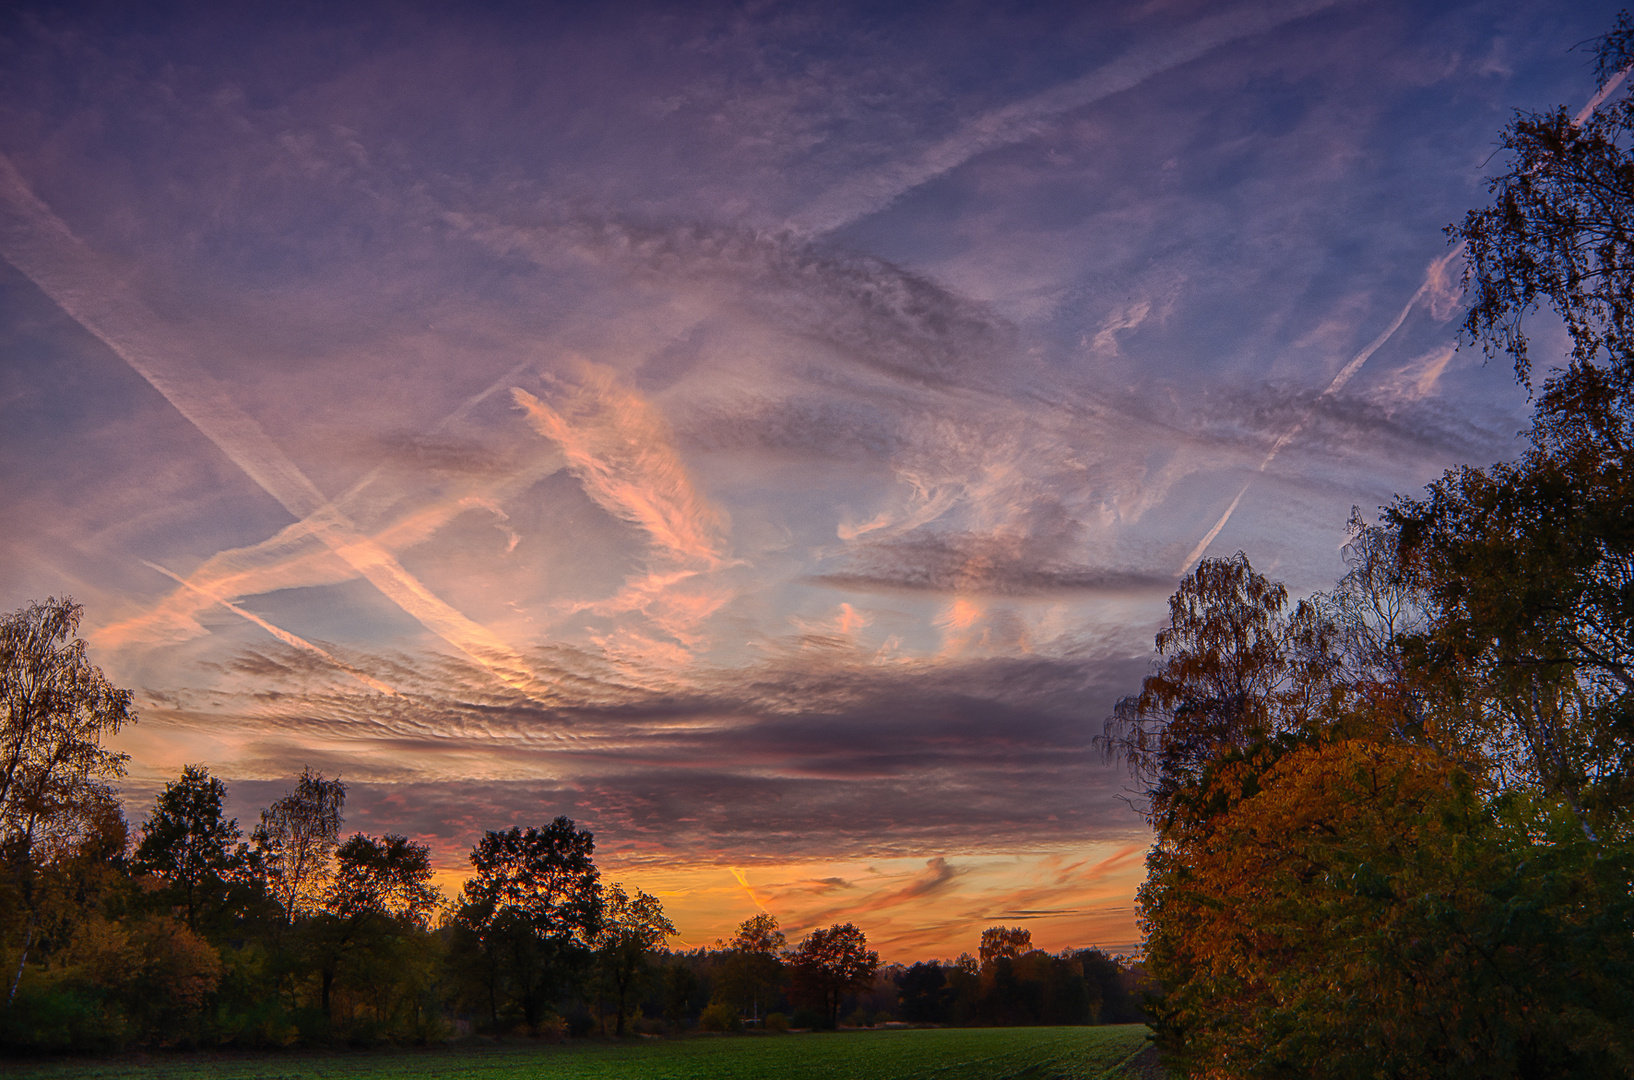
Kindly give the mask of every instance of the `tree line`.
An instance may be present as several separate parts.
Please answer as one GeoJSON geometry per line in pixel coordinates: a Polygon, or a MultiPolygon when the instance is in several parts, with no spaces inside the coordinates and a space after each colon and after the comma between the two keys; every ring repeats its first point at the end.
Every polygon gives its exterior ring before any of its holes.
{"type": "Polygon", "coordinates": [[[564,816],[541,827],[487,831],[470,852],[471,875],[452,899],[435,888],[429,849],[400,835],[343,834],[345,784],[308,770],[245,831],[226,814],[227,786],[201,766],[188,766],[158,794],[140,827],[132,832],[113,789],[126,763],[102,741],[135,718],[128,692],[115,687],[86,659],[78,604],[53,598],[0,619],[0,971],[4,974],[0,1051],[15,1053],[159,1047],[425,1043],[472,1035],[571,1035],[816,1028],[883,1023],[1084,1023],[1134,1020],[1137,971],[1092,949],[1051,955],[1033,949],[1027,930],[995,928],[984,934],[978,959],[885,966],[853,923],[816,929],[791,948],[772,915],[757,914],[717,947],[675,952],[665,946],[676,931],[656,896],[601,881],[591,833],[564,816]]]}
{"type": "MultiPolygon", "coordinates": [[[[1151,1004],[1155,1035],[1175,1075],[1203,1077],[1624,1077],[1634,1074],[1634,524],[1634,102],[1626,93],[1580,123],[1567,110],[1517,115],[1501,137],[1509,168],[1491,181],[1492,203],[1448,230],[1467,246],[1467,338],[1510,360],[1536,403],[1524,453],[1514,462],[1450,470],[1419,498],[1399,498],[1374,522],[1352,513],[1344,574],[1333,589],[1291,604],[1286,588],[1256,572],[1245,555],[1202,561],[1171,598],[1154,671],[1107,721],[1103,744],[1146,780],[1147,810],[1158,837],[1138,899],[1157,996],[1151,1004]],[[1536,387],[1526,320],[1547,306],[1563,323],[1569,353],[1536,387]]],[[[1625,12],[1598,47],[1601,86],[1634,62],[1634,26],[1625,12]]]]}
{"type": "Polygon", "coordinates": [[[841,1022],[854,1027],[892,1023],[980,1026],[1078,1025],[1140,1022],[1147,1017],[1140,1007],[1145,985],[1141,965],[1096,949],[1065,950],[1053,954],[1034,948],[1027,928],[995,927],[984,930],[977,955],[961,954],[957,959],[881,965],[854,928],[844,926],[815,931],[793,952],[785,951],[775,918],[763,913],[743,922],[734,938],[715,947],[671,955],[666,977],[667,1010],[684,998],[696,1010],[700,1028],[717,1031],[832,1027],[841,1022]],[[849,964],[820,965],[807,958],[812,951],[827,952],[837,947],[849,964]]]}

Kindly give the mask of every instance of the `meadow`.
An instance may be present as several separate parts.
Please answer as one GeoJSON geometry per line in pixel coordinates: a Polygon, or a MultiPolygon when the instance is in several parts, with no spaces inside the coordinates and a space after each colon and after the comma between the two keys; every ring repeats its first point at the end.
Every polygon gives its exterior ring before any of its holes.
{"type": "Polygon", "coordinates": [[[44,1061],[32,1065],[13,1062],[7,1073],[19,1080],[295,1080],[517,1080],[547,1075],[553,1080],[1008,1080],[1129,1080],[1149,1073],[1143,1057],[1147,1030],[1142,1024],[1094,1027],[949,1029],[906,1029],[752,1037],[701,1037],[623,1042],[475,1044],[439,1050],[245,1056],[193,1055],[93,1061],[44,1061]]]}

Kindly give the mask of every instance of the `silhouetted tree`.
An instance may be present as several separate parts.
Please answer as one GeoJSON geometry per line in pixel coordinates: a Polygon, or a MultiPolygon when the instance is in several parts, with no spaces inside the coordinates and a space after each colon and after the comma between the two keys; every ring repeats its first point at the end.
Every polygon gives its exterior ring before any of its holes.
{"type": "MultiPolygon", "coordinates": [[[[1546,436],[1556,434],[1551,421],[1557,406],[1564,406],[1586,426],[1572,425],[1578,434],[1625,447],[1629,396],[1634,369],[1634,98],[1625,89],[1621,96],[1609,100],[1580,124],[1564,106],[1542,113],[1520,111],[1500,135],[1499,146],[1508,156],[1506,170],[1487,182],[1492,201],[1446,231],[1467,244],[1466,288],[1470,303],[1462,328],[1491,355],[1505,353],[1514,361],[1517,378],[1529,383],[1533,364],[1524,321],[1545,304],[1563,321],[1572,343],[1567,368],[1553,372],[1544,385],[1538,408],[1546,436]],[[1611,422],[1609,430],[1595,430],[1596,418],[1611,422]]],[[[1596,59],[1602,84],[1634,61],[1634,29],[1625,10],[1599,45],[1596,59]]]]}
{"type": "Polygon", "coordinates": [[[1286,588],[1256,572],[1240,551],[1230,558],[1202,560],[1169,600],[1169,623],[1156,635],[1156,647],[1163,660],[1143,682],[1140,694],[1119,700],[1100,741],[1110,758],[1123,757],[1137,775],[1150,782],[1148,811],[1156,821],[1173,811],[1176,799],[1193,789],[1220,753],[1255,745],[1277,734],[1296,731],[1319,719],[1333,701],[1333,680],[1338,665],[1329,642],[1332,629],[1317,606],[1303,602],[1288,616],[1286,588]]]}
{"type": "Polygon", "coordinates": [[[639,889],[631,898],[620,884],[615,883],[605,891],[600,931],[596,939],[598,969],[615,1002],[616,1022],[615,1035],[622,1036],[631,996],[649,975],[651,953],[678,932],[665,914],[657,898],[639,889]]]}
{"type": "Polygon", "coordinates": [[[763,1017],[763,1008],[777,992],[782,982],[783,966],[779,956],[786,948],[786,938],[773,915],[762,912],[740,924],[732,939],[727,942],[715,991],[716,998],[727,1003],[757,1021],[763,1017]]]}
{"type": "Polygon", "coordinates": [[[287,922],[320,908],[328,888],[342,817],[346,786],[338,779],[327,780],[305,767],[295,790],[263,811],[253,837],[269,893],[281,907],[287,922]]]}
{"type": "Polygon", "coordinates": [[[948,1017],[946,1011],[953,994],[941,965],[933,961],[916,963],[899,973],[896,980],[899,989],[902,1020],[914,1023],[941,1023],[948,1017]]]}
{"type": "Polygon", "coordinates": [[[158,796],[141,832],[132,863],[134,871],[153,875],[165,884],[167,900],[184,910],[188,928],[197,932],[200,907],[221,904],[234,863],[234,847],[243,837],[235,819],[225,819],[223,808],[227,788],[201,765],[187,765],[178,780],[169,783],[158,796]]]}
{"type": "Polygon", "coordinates": [[[593,837],[565,817],[558,817],[544,829],[487,831],[470,854],[475,876],[466,882],[455,920],[465,947],[481,957],[492,1022],[498,1028],[500,998],[507,994],[515,999],[529,1028],[537,1029],[550,1003],[585,970],[600,929],[602,909],[599,874],[593,863],[593,837]]]}
{"type": "Polygon", "coordinates": [[[359,833],[340,845],[336,852],[336,868],[322,905],[307,931],[316,960],[320,982],[320,1006],[325,1018],[332,1018],[331,993],[338,969],[350,958],[361,955],[360,966],[368,967],[370,955],[387,951],[399,937],[426,929],[431,915],[442,897],[430,883],[432,872],[428,848],[396,834],[377,839],[359,833]]]}
{"type": "Polygon", "coordinates": [[[1135,980],[1132,971],[1117,959],[1100,950],[1091,949],[1078,952],[1076,958],[1086,983],[1092,1019],[1098,1023],[1111,1024],[1138,1022],[1146,1018],[1137,1000],[1131,993],[1131,983],[1135,980]]]}
{"type": "Polygon", "coordinates": [[[692,968],[680,957],[673,957],[664,969],[663,986],[663,1009],[666,1022],[675,1030],[680,1030],[685,1023],[699,989],[699,980],[692,968]]]}
{"type": "Polygon", "coordinates": [[[1030,930],[1023,928],[991,927],[983,931],[979,948],[979,961],[984,968],[999,958],[1017,958],[1032,950],[1030,930]]]}
{"type": "Polygon", "coordinates": [[[853,924],[847,923],[813,931],[790,953],[788,959],[792,969],[792,996],[823,1014],[831,1025],[836,1025],[847,993],[867,988],[880,964],[879,953],[867,949],[865,934],[853,924]]]}

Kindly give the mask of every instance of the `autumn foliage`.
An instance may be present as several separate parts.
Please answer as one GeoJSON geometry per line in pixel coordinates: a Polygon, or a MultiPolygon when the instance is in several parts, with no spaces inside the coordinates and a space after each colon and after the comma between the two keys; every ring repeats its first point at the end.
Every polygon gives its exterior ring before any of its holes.
{"type": "MultiPolygon", "coordinates": [[[[1108,720],[1104,745],[1147,780],[1147,809],[1158,836],[1139,898],[1151,970],[1160,983],[1152,1024],[1171,1070],[1192,1077],[1610,1077],[1634,1073],[1634,677],[1634,249],[1634,100],[1625,95],[1581,125],[1564,112],[1518,116],[1502,138],[1512,166],[1492,184],[1494,204],[1449,231],[1469,244],[1470,338],[1512,358],[1528,386],[1535,370],[1523,321],[1545,305],[1563,319],[1573,350],[1541,383],[1527,452],[1516,462],[1451,470],[1419,499],[1400,499],[1373,525],[1353,515],[1346,573],[1333,590],[1290,604],[1284,589],[1256,573],[1245,556],[1204,561],[1174,594],[1154,673],[1108,720]]],[[[1634,26],[1624,17],[1600,45],[1603,76],[1634,61],[1634,26]]]]}

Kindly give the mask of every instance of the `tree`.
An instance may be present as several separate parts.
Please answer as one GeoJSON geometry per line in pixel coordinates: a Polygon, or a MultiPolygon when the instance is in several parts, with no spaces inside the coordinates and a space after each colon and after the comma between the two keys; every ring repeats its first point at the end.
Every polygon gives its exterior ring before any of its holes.
{"type": "MultiPolygon", "coordinates": [[[[1566,369],[1551,374],[1538,405],[1545,435],[1576,435],[1625,449],[1634,349],[1634,166],[1634,99],[1626,92],[1579,123],[1563,106],[1546,113],[1519,112],[1500,136],[1500,149],[1509,153],[1509,169],[1488,181],[1492,204],[1472,211],[1446,232],[1467,244],[1465,283],[1471,301],[1462,328],[1491,355],[1505,353],[1514,361],[1517,377],[1529,384],[1533,364],[1525,320],[1546,303],[1562,321],[1573,344],[1566,369]],[[1560,411],[1576,420],[1558,432],[1551,421],[1560,411]]],[[[1625,11],[1596,49],[1600,86],[1634,62],[1634,27],[1625,11]]]]}
{"type": "Polygon", "coordinates": [[[592,834],[560,816],[544,829],[487,831],[469,856],[476,875],[466,882],[455,920],[463,945],[480,959],[493,1024],[498,1030],[500,998],[508,993],[520,1006],[525,1024],[536,1031],[550,1003],[586,967],[600,930],[602,908],[599,875],[592,858],[594,849],[592,834]]]}
{"type": "Polygon", "coordinates": [[[328,780],[304,767],[295,790],[263,811],[253,836],[269,892],[277,900],[288,923],[321,907],[332,871],[331,865],[341,825],[346,786],[338,779],[328,780]]]}
{"type": "Polygon", "coordinates": [[[1447,700],[1446,716],[1461,723],[1466,741],[1482,749],[1494,773],[1493,783],[1524,783],[1567,801],[1590,837],[1609,827],[1634,799],[1634,557],[1634,524],[1625,520],[1629,494],[1613,496],[1610,485],[1537,454],[1519,463],[1456,470],[1432,486],[1424,500],[1400,500],[1390,513],[1402,531],[1404,551],[1427,588],[1430,617],[1419,654],[1420,668],[1433,678],[1447,700]]]}
{"type": "MultiPolygon", "coordinates": [[[[1587,837],[1599,837],[1634,803],[1634,520],[1626,511],[1634,497],[1634,99],[1625,92],[1580,123],[1565,110],[1518,114],[1500,137],[1508,168],[1489,182],[1492,201],[1447,230],[1467,245],[1465,334],[1491,355],[1507,354],[1519,380],[1531,389],[1534,366],[1526,325],[1546,305],[1563,324],[1572,345],[1563,365],[1550,371],[1539,388],[1528,453],[1518,462],[1451,471],[1420,500],[1400,500],[1389,515],[1401,534],[1405,557],[1425,585],[1432,614],[1421,664],[1428,671],[1459,674],[1448,686],[1498,773],[1568,801],[1587,837]]],[[[1634,61],[1634,27],[1625,11],[1598,45],[1597,62],[1601,84],[1634,61]]]]}
{"type": "Polygon", "coordinates": [[[1343,738],[1291,749],[1273,759],[1241,759],[1210,774],[1211,793],[1223,810],[1163,837],[1138,896],[1149,965],[1164,985],[1152,1022],[1168,1066],[1180,1076],[1355,1078],[1479,1076],[1625,1076],[1630,1014],[1627,971],[1634,952],[1620,926],[1634,909],[1626,884],[1633,862],[1626,851],[1584,860],[1586,841],[1565,819],[1535,805],[1485,802],[1455,763],[1425,746],[1343,738]]]}
{"type": "Polygon", "coordinates": [[[1017,959],[1032,949],[1030,929],[1022,928],[991,927],[983,931],[979,948],[980,965],[985,968],[999,958],[1017,959]]]}
{"type": "Polygon", "coordinates": [[[8,1004],[14,997],[39,924],[34,887],[39,868],[38,846],[54,833],[72,836],[86,816],[94,817],[112,798],[110,782],[123,774],[126,756],[104,749],[102,739],[136,720],[129,691],[115,687],[86,657],[85,644],[77,635],[84,608],[69,599],[32,603],[0,620],[0,864],[4,864],[10,895],[7,905],[21,911],[19,961],[7,992],[8,1004]]]}
{"type": "Polygon", "coordinates": [[[673,957],[664,969],[662,992],[664,1018],[673,1030],[680,1031],[699,988],[698,976],[684,960],[673,957]]]}
{"type": "Polygon", "coordinates": [[[1126,966],[1118,959],[1098,949],[1079,950],[1076,958],[1086,983],[1093,1022],[1107,1024],[1139,1022],[1146,1018],[1138,1003],[1138,995],[1131,992],[1132,985],[1139,976],[1139,970],[1126,966]]]}
{"type": "Polygon", "coordinates": [[[377,839],[359,833],[340,845],[336,853],[336,869],[319,912],[308,931],[315,950],[320,981],[320,1005],[325,1018],[332,1018],[332,988],[341,965],[354,955],[368,956],[387,951],[398,937],[427,928],[429,918],[442,899],[438,890],[429,883],[432,873],[428,848],[396,834],[377,839]]]}
{"type": "Polygon", "coordinates": [[[762,912],[742,922],[731,940],[725,943],[726,951],[716,985],[715,997],[758,1021],[763,1015],[761,1005],[769,1001],[781,984],[784,968],[779,956],[786,948],[786,938],[774,916],[762,912]]]}
{"type": "Polygon", "coordinates": [[[600,931],[597,937],[597,962],[605,984],[612,993],[616,1009],[616,1035],[622,1037],[631,995],[650,974],[650,954],[678,931],[665,915],[658,898],[638,889],[633,897],[627,894],[621,884],[615,883],[605,891],[600,931]]]}
{"type": "Polygon", "coordinates": [[[868,988],[880,964],[879,953],[868,949],[865,934],[853,924],[846,923],[812,931],[788,956],[793,972],[793,994],[813,1008],[822,1012],[830,1024],[837,1025],[846,994],[868,988]]]}
{"type": "Polygon", "coordinates": [[[1304,610],[1299,647],[1306,652],[1306,672],[1321,672],[1328,694],[1328,720],[1346,712],[1386,724],[1392,737],[1411,742],[1445,742],[1446,733],[1434,729],[1424,688],[1412,666],[1412,656],[1427,626],[1429,599],[1422,579],[1411,563],[1403,560],[1399,529],[1387,524],[1369,523],[1354,506],[1347,524],[1348,542],[1340,551],[1347,571],[1331,592],[1314,594],[1301,604],[1304,610]]]}
{"type": "Polygon", "coordinates": [[[1227,559],[1203,559],[1171,597],[1169,623],[1155,638],[1161,664],[1144,680],[1140,694],[1119,700],[1099,742],[1110,758],[1122,757],[1148,784],[1148,811],[1156,821],[1171,813],[1186,791],[1195,789],[1218,756],[1312,724],[1334,704],[1336,664],[1330,645],[1331,629],[1314,605],[1299,604],[1291,617],[1286,615],[1287,589],[1255,572],[1242,551],[1227,559]]]}
{"type": "Polygon", "coordinates": [[[941,965],[935,962],[916,963],[899,973],[896,977],[903,1019],[912,1023],[934,1023],[943,1020],[952,995],[947,986],[948,981],[941,965]]]}
{"type": "Polygon", "coordinates": [[[1099,998],[1092,1001],[1081,961],[1067,953],[1056,957],[1033,947],[1030,931],[1023,927],[991,927],[983,932],[979,949],[978,997],[971,1002],[985,1022],[1004,1026],[1076,1024],[1091,1021],[1099,998]]]}
{"type": "Polygon", "coordinates": [[[201,765],[187,765],[178,780],[168,784],[158,797],[143,827],[134,855],[133,870],[154,875],[166,883],[170,900],[184,910],[188,929],[197,932],[200,907],[220,902],[226,890],[226,882],[234,863],[234,846],[242,837],[236,819],[225,819],[223,809],[227,788],[201,765]]]}

